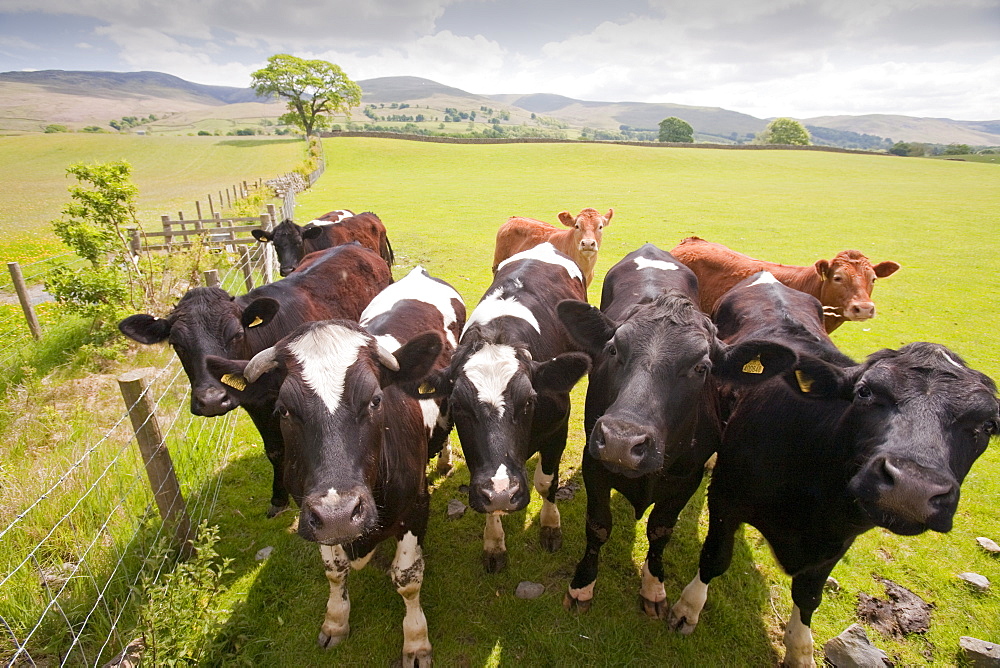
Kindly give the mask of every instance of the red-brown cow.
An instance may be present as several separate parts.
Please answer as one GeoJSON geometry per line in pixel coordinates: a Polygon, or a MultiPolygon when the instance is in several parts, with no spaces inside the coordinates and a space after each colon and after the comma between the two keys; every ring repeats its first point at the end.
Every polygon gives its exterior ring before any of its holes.
{"type": "Polygon", "coordinates": [[[355,241],[376,252],[392,267],[394,256],[383,222],[373,213],[365,212],[355,215],[346,210],[337,210],[325,214],[301,227],[289,219],[284,220],[271,231],[254,229],[250,233],[261,243],[272,243],[278,258],[280,276],[287,276],[299,265],[305,256],[317,251],[355,241]]]}
{"type": "Polygon", "coordinates": [[[545,242],[551,243],[555,248],[575,261],[584,275],[584,283],[587,288],[592,281],[598,252],[602,238],[603,228],[609,225],[614,210],[610,208],[604,216],[592,208],[585,208],[575,217],[566,210],[558,214],[559,220],[569,229],[563,230],[549,223],[525,217],[510,217],[497,232],[493,269],[494,274],[502,261],[516,254],[545,242]]]}
{"type": "Polygon", "coordinates": [[[819,259],[811,266],[784,265],[755,259],[721,245],[693,236],[682,240],[670,253],[694,272],[698,276],[702,311],[710,314],[719,298],[740,281],[760,271],[768,271],[783,284],[816,297],[823,306],[825,330],[831,333],[846,320],[857,322],[875,317],[875,307],[871,295],[875,279],[888,277],[900,269],[900,265],[893,261],[884,261],[875,265],[858,250],[846,250],[839,253],[831,260],[819,259]]]}

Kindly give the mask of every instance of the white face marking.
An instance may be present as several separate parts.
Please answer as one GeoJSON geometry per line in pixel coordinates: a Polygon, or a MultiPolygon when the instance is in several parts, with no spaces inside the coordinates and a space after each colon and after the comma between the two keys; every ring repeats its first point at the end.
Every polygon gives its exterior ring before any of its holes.
{"type": "Polygon", "coordinates": [[[498,468],[495,474],[491,479],[493,485],[494,491],[499,492],[505,491],[509,486],[509,477],[505,465],[501,464],[498,468]]]}
{"type": "Polygon", "coordinates": [[[637,269],[656,269],[668,271],[678,270],[678,266],[674,263],[660,260],[652,260],[642,257],[638,257],[634,259],[637,269]]]}
{"type": "Polygon", "coordinates": [[[439,404],[433,399],[424,399],[419,401],[423,419],[423,423],[429,434],[432,432],[441,416],[439,404]]]}
{"type": "Polygon", "coordinates": [[[484,324],[502,316],[516,317],[528,322],[537,332],[541,333],[538,321],[529,309],[517,301],[515,296],[504,298],[502,288],[486,295],[475,309],[467,321],[462,335],[475,323],[484,324]]]}
{"type": "Polygon", "coordinates": [[[946,353],[943,351],[941,351],[942,356],[949,362],[960,369],[964,367],[946,353]]]}
{"type": "Polygon", "coordinates": [[[464,375],[476,389],[479,400],[495,407],[502,418],[506,406],[502,394],[519,367],[515,349],[511,346],[494,344],[487,344],[469,358],[463,368],[464,375]]]}
{"type": "Polygon", "coordinates": [[[752,287],[757,285],[779,283],[779,282],[770,272],[764,271],[760,275],[755,281],[747,287],[752,287]]]}
{"type": "Polygon", "coordinates": [[[567,272],[571,278],[576,278],[583,281],[583,275],[579,267],[576,262],[569,258],[559,254],[553,245],[549,241],[516,254],[505,260],[498,265],[497,270],[498,271],[508,264],[515,261],[530,259],[541,261],[551,264],[562,266],[567,272]]]}
{"type": "Polygon", "coordinates": [[[450,286],[431,279],[422,267],[418,265],[402,279],[388,286],[373,299],[361,314],[360,325],[365,326],[376,317],[391,310],[397,302],[409,299],[429,304],[441,312],[446,338],[453,348],[458,346],[451,328],[458,319],[451,300],[455,299],[464,304],[461,296],[450,286]]]}
{"type": "Polygon", "coordinates": [[[394,353],[401,347],[401,343],[397,339],[390,335],[386,334],[381,334],[374,337],[378,343],[390,353],[394,353]]]}
{"type": "Polygon", "coordinates": [[[302,367],[302,376],[307,386],[321,398],[329,411],[333,413],[339,407],[343,392],[347,370],[357,360],[360,348],[368,344],[369,339],[365,334],[334,324],[325,324],[311,329],[293,341],[288,347],[302,367]]]}

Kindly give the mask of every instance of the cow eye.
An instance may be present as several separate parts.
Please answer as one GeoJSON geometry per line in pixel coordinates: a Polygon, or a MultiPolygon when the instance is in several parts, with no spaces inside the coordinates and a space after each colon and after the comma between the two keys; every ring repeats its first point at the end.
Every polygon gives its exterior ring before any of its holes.
{"type": "Polygon", "coordinates": [[[370,408],[373,410],[377,409],[381,405],[382,401],[382,395],[378,394],[373,397],[370,402],[370,408]]]}
{"type": "Polygon", "coordinates": [[[290,417],[290,413],[287,408],[283,405],[277,405],[276,409],[279,415],[282,419],[286,419],[290,417]]]}
{"type": "Polygon", "coordinates": [[[982,430],[987,436],[991,436],[995,435],[1000,432],[1000,423],[996,420],[988,420],[982,425],[982,430]]]}
{"type": "Polygon", "coordinates": [[[699,375],[705,375],[709,372],[710,368],[710,364],[707,362],[702,362],[697,364],[694,368],[695,373],[699,375]]]}
{"type": "Polygon", "coordinates": [[[608,343],[607,351],[608,355],[612,356],[616,356],[618,353],[616,346],[612,343],[608,343]]]}
{"type": "Polygon", "coordinates": [[[866,385],[862,385],[857,388],[856,393],[857,397],[861,399],[870,399],[873,395],[871,388],[866,385]]]}

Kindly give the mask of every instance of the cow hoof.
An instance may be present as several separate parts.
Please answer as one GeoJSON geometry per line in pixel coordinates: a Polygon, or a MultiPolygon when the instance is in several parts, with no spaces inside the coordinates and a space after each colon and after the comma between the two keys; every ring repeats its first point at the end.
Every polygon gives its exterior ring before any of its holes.
{"type": "Polygon", "coordinates": [[[666,619],[669,613],[670,607],[666,600],[654,601],[648,599],[640,595],[639,600],[642,611],[649,617],[655,619],[666,619]]]}
{"type": "Polygon", "coordinates": [[[283,505],[279,506],[272,503],[266,513],[267,518],[274,518],[288,508],[288,504],[287,503],[283,505]]]}
{"type": "Polygon", "coordinates": [[[321,630],[318,637],[318,642],[321,648],[326,649],[330,649],[337,645],[348,637],[349,633],[346,632],[342,635],[330,635],[321,630]]]}
{"type": "Polygon", "coordinates": [[[543,548],[549,552],[556,552],[561,548],[562,542],[562,533],[560,527],[545,527],[541,527],[540,541],[543,548]]]}
{"type": "Polygon", "coordinates": [[[574,597],[568,592],[564,595],[563,606],[567,611],[583,614],[589,612],[593,599],[581,600],[574,597]]]}
{"type": "Polygon", "coordinates": [[[507,555],[506,551],[498,552],[483,552],[483,561],[484,569],[489,573],[498,573],[504,570],[507,564],[507,555]]]}
{"type": "Polygon", "coordinates": [[[402,666],[405,668],[429,668],[432,664],[432,653],[430,649],[424,651],[420,651],[409,654],[404,654],[402,658],[402,666]]]}
{"type": "Polygon", "coordinates": [[[671,629],[684,635],[689,635],[693,632],[697,625],[697,620],[693,623],[688,623],[687,618],[682,615],[679,616],[675,609],[671,609],[667,617],[667,624],[671,629]]]}
{"type": "Polygon", "coordinates": [[[439,457],[436,464],[436,473],[443,476],[448,474],[452,470],[453,466],[450,460],[444,459],[439,457]]]}

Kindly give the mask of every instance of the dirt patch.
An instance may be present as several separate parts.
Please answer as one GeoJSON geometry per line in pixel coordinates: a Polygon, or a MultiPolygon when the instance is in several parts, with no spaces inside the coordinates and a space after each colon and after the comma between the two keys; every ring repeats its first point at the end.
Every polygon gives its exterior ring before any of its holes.
{"type": "Polygon", "coordinates": [[[906,634],[927,632],[930,622],[930,613],[933,605],[926,602],[918,596],[904,587],[888,579],[875,578],[885,586],[887,599],[879,599],[860,591],[858,596],[859,600],[857,610],[859,618],[886,636],[902,639],[906,634]]]}

